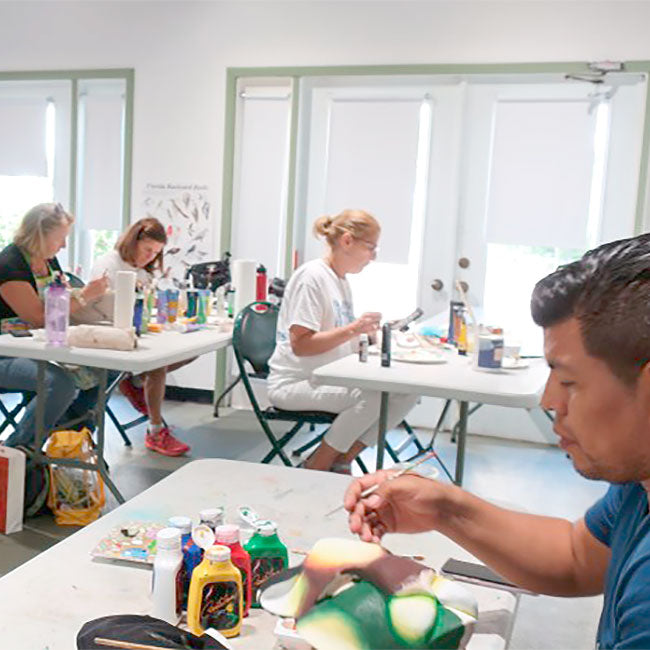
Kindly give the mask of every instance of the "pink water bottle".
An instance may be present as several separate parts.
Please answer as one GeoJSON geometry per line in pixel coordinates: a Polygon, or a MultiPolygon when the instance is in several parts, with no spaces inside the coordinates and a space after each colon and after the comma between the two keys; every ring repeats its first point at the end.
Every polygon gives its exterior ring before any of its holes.
{"type": "Polygon", "coordinates": [[[70,292],[63,282],[60,274],[55,279],[47,288],[45,294],[45,326],[46,340],[49,345],[58,346],[65,346],[69,321],[70,297],[70,292]]]}

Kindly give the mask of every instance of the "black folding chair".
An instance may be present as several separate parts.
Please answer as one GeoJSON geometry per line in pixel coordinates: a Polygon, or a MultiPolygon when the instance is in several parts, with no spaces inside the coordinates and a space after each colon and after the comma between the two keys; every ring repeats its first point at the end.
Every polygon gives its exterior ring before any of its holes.
{"type": "MultiPolygon", "coordinates": [[[[326,429],[300,448],[293,451],[292,455],[298,455],[319,443],[338,414],[319,411],[290,411],[272,407],[262,410],[258,402],[251,383],[251,378],[266,379],[269,373],[268,362],[275,348],[277,320],[280,307],[266,302],[254,302],[243,309],[236,318],[232,343],[236,361],[240,372],[240,378],[242,382],[259,423],[272,446],[271,451],[262,459],[261,463],[269,463],[277,454],[286,466],[293,466],[283,449],[307,423],[312,429],[316,425],[328,425],[326,429]],[[292,423],[291,428],[280,437],[276,437],[269,425],[272,420],[292,423]],[[253,372],[249,372],[246,366],[246,361],[252,368],[253,372]]],[[[386,451],[396,463],[400,461],[397,455],[387,442],[386,451]]],[[[358,456],[356,462],[364,473],[368,471],[364,462],[358,456]]]]}
{"type": "Polygon", "coordinates": [[[21,391],[12,389],[0,388],[0,413],[2,414],[3,420],[0,424],[0,436],[8,427],[12,427],[14,431],[17,429],[18,423],[17,418],[35,396],[34,392],[21,391]],[[4,395],[10,394],[16,394],[21,396],[17,404],[10,408],[5,405],[1,398],[4,395]]]}
{"type": "Polygon", "coordinates": [[[244,308],[237,316],[234,327],[232,345],[242,381],[258,421],[271,445],[271,451],[265,455],[261,462],[268,463],[277,455],[286,466],[293,466],[283,449],[305,424],[318,424],[331,425],[337,414],[315,411],[288,411],[272,407],[262,410],[258,402],[250,380],[250,377],[266,379],[269,373],[268,362],[275,348],[276,327],[279,310],[277,306],[264,302],[255,302],[244,308]],[[278,438],[269,425],[270,420],[291,423],[290,429],[278,438]],[[246,362],[253,368],[251,374],[246,367],[246,362]]]}

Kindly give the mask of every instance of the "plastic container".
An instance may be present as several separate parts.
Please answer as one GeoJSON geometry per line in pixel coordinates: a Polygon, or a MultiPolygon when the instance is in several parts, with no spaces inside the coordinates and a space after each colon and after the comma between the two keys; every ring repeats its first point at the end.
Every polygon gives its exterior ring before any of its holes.
{"type": "Polygon", "coordinates": [[[182,604],[183,608],[187,607],[190,583],[193,570],[198,566],[202,559],[203,553],[202,549],[196,545],[192,538],[191,532],[192,526],[192,522],[189,517],[181,516],[170,517],[168,521],[169,526],[179,529],[181,536],[181,547],[183,558],[182,583],[182,604]]]}
{"type": "Polygon", "coordinates": [[[61,275],[57,275],[55,279],[47,288],[45,294],[45,329],[46,341],[49,345],[58,346],[66,346],[67,331],[69,324],[70,298],[70,291],[63,283],[61,275]]]}
{"type": "Polygon", "coordinates": [[[167,312],[166,314],[168,323],[172,323],[176,322],[177,317],[178,313],[179,301],[179,290],[175,289],[166,289],[167,312]]]}
{"type": "Polygon", "coordinates": [[[259,607],[257,600],[257,592],[267,579],[288,567],[288,554],[286,546],[282,543],[277,534],[277,525],[272,522],[266,522],[259,525],[254,534],[244,547],[251,557],[252,586],[252,607],[259,607]]]}
{"type": "Polygon", "coordinates": [[[156,312],[157,310],[156,319],[157,323],[161,324],[165,324],[167,321],[167,294],[166,290],[158,289],[156,296],[156,312]]]}
{"type": "Polygon", "coordinates": [[[219,526],[224,524],[224,507],[216,507],[214,508],[207,508],[199,511],[200,523],[209,526],[214,531],[219,526]]]}
{"type": "Polygon", "coordinates": [[[267,271],[265,267],[261,264],[257,267],[256,274],[256,301],[266,301],[267,297],[267,271]]]}
{"type": "Polygon", "coordinates": [[[230,524],[218,526],[215,530],[215,543],[229,547],[231,551],[231,560],[236,567],[240,570],[242,577],[242,587],[244,603],[243,606],[243,615],[248,616],[251,604],[251,596],[252,592],[251,581],[251,558],[248,552],[241,546],[239,526],[230,524]]]}
{"type": "Polygon", "coordinates": [[[183,557],[181,549],[181,534],[177,528],[168,527],[160,530],[157,534],[157,551],[153,566],[152,589],[152,616],[163,620],[172,625],[177,625],[182,613],[182,571],[183,557]]]}
{"type": "Polygon", "coordinates": [[[187,304],[186,311],[186,318],[192,318],[198,315],[198,309],[199,295],[197,289],[189,289],[186,293],[187,304]]]}
{"type": "Polygon", "coordinates": [[[369,344],[369,339],[368,334],[362,333],[359,340],[359,362],[368,362],[369,344]]]}
{"type": "Polygon", "coordinates": [[[214,628],[226,637],[233,637],[240,633],[243,611],[243,597],[241,573],[230,560],[231,551],[227,546],[216,545],[206,550],[204,559],[195,570],[192,576],[189,595],[187,614],[187,622],[191,632],[200,636],[209,628],[214,628]]]}

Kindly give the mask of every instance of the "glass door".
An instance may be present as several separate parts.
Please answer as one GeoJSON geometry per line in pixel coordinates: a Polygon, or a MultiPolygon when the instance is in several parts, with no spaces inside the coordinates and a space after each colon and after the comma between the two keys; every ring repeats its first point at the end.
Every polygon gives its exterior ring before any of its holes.
{"type": "Polygon", "coordinates": [[[503,327],[507,338],[522,344],[525,354],[542,354],[542,332],[530,319],[529,302],[534,283],[560,265],[572,261],[597,244],[633,235],[645,104],[645,77],[635,74],[609,76],[607,85],[543,80],[516,84],[500,82],[468,84],[466,100],[467,115],[461,152],[463,173],[460,182],[455,278],[466,282],[478,316],[484,323],[503,327]]]}

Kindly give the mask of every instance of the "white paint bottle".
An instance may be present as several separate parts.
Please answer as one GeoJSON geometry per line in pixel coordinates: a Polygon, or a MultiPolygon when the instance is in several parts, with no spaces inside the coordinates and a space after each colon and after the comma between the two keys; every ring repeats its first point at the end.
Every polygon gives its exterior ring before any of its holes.
{"type": "Polygon", "coordinates": [[[176,625],[181,617],[182,611],[183,581],[182,568],[183,556],[181,548],[181,531],[177,528],[162,528],[157,535],[157,551],[153,566],[152,597],[152,616],[163,620],[172,625],[176,625]]]}

